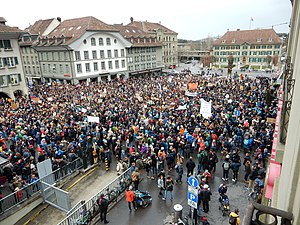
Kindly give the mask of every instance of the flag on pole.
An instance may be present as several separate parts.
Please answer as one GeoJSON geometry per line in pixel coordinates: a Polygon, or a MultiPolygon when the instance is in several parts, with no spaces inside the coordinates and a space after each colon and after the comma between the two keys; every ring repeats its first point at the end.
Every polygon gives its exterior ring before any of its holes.
{"type": "Polygon", "coordinates": [[[251,16],[251,21],[255,21],[254,20],[251,16]]]}

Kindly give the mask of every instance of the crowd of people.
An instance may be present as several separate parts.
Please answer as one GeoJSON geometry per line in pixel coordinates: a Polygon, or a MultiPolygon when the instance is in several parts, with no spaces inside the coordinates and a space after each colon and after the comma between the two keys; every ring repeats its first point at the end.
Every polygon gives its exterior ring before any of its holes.
{"type": "MultiPolygon", "coordinates": [[[[10,99],[0,99],[0,156],[8,159],[10,163],[1,170],[1,175],[6,177],[14,190],[37,179],[36,163],[50,158],[54,169],[60,168],[79,157],[92,164],[106,161],[109,168],[113,157],[119,162],[119,168],[131,167],[134,172],[145,167],[149,179],[163,178],[160,190],[165,200],[168,191],[172,200],[172,187],[165,188],[168,181],[161,172],[175,170],[178,175],[174,182],[180,184],[185,169],[188,176],[194,174],[199,176],[204,185],[208,185],[212,175],[219,164],[223,169],[223,180],[227,182],[229,170],[233,171],[233,181],[237,182],[240,168],[243,164],[246,172],[244,178],[251,189],[256,178],[264,179],[267,157],[271,150],[274,124],[267,122],[267,118],[275,118],[277,113],[276,97],[277,87],[272,85],[272,79],[260,77],[251,78],[247,76],[221,77],[204,77],[197,75],[176,74],[175,76],[167,76],[119,79],[104,83],[82,83],[77,85],[56,83],[32,86],[29,96],[18,97],[14,102],[10,99]],[[212,105],[211,116],[205,117],[200,114],[201,103],[203,99],[212,105]],[[89,116],[100,120],[96,122],[90,122],[89,116]],[[190,82],[197,87],[189,90],[190,82]],[[241,154],[246,154],[243,161],[241,154]]],[[[138,188],[138,180],[134,186],[138,188]]]]}

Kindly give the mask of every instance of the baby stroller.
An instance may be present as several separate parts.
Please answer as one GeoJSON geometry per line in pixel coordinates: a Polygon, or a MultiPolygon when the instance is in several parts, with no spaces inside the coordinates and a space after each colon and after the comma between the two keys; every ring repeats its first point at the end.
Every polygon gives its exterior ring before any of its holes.
{"type": "Polygon", "coordinates": [[[220,210],[222,211],[222,215],[225,216],[229,216],[230,212],[230,205],[228,196],[224,194],[225,195],[221,195],[219,199],[220,204],[219,209],[220,210]]]}

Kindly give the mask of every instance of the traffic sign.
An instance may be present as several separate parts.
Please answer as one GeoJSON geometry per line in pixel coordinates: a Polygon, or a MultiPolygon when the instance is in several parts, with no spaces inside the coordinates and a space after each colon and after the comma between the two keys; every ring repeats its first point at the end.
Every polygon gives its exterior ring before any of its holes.
{"type": "Polygon", "coordinates": [[[188,179],[188,184],[193,187],[196,188],[198,187],[199,183],[199,181],[197,180],[198,179],[192,176],[191,175],[188,179]]]}
{"type": "Polygon", "coordinates": [[[194,208],[197,208],[198,196],[199,195],[196,195],[192,194],[194,193],[188,192],[188,205],[189,205],[194,208]]]}
{"type": "Polygon", "coordinates": [[[189,192],[195,195],[198,195],[198,189],[195,188],[191,186],[188,186],[188,192],[189,192]]]}

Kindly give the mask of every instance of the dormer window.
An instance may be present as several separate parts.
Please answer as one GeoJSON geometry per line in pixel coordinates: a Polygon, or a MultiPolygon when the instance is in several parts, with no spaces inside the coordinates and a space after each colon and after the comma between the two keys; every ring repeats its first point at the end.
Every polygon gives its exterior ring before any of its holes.
{"type": "Polygon", "coordinates": [[[152,37],[149,38],[149,43],[152,43],[152,37]]]}
{"type": "Polygon", "coordinates": [[[235,39],[234,38],[231,42],[231,43],[235,43],[235,39]]]}
{"type": "Polygon", "coordinates": [[[222,43],[225,43],[226,41],[227,40],[222,40],[222,43]]]}
{"type": "Polygon", "coordinates": [[[56,36],[53,36],[53,39],[54,43],[57,43],[57,39],[56,36]]]}
{"type": "Polygon", "coordinates": [[[257,38],[257,42],[261,42],[263,40],[261,38],[257,38]]]}
{"type": "Polygon", "coordinates": [[[146,38],[144,36],[144,43],[146,43],[146,38]]]}
{"type": "Polygon", "coordinates": [[[130,42],[133,43],[134,43],[134,39],[135,38],[131,37],[130,42]]]}
{"type": "Polygon", "coordinates": [[[271,37],[270,39],[269,37],[268,42],[272,42],[273,41],[271,37]]]}
{"type": "Polygon", "coordinates": [[[65,41],[65,36],[63,35],[61,36],[62,42],[63,44],[65,41]]]}
{"type": "Polygon", "coordinates": [[[139,36],[137,40],[138,42],[139,44],[140,42],[140,38],[139,36]]]}

